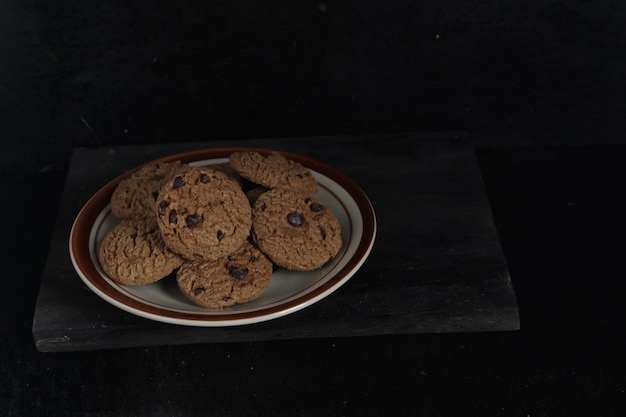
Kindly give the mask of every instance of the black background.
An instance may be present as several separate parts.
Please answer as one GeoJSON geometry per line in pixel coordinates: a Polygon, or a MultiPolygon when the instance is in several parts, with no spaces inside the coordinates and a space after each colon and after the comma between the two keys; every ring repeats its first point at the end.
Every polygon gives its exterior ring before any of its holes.
{"type": "Polygon", "coordinates": [[[279,137],[460,129],[468,131],[479,146],[500,146],[602,143],[623,143],[626,59],[626,3],[618,0],[590,1],[397,1],[390,2],[342,1],[158,1],[1,0],[0,5],[0,121],[2,128],[2,169],[20,171],[64,170],[72,146],[270,137],[279,137]]]}
{"type": "Polygon", "coordinates": [[[626,364],[624,358],[623,247],[624,221],[626,62],[626,2],[620,1],[353,1],[102,1],[0,0],[0,163],[3,198],[1,339],[0,408],[2,415],[99,416],[128,415],[341,415],[620,416],[626,413],[626,364]],[[72,148],[80,146],[270,137],[288,138],[319,135],[454,130],[466,130],[473,139],[519,302],[522,327],[519,332],[484,334],[418,335],[160,347],[45,355],[35,350],[30,327],[40,278],[72,148]]]}

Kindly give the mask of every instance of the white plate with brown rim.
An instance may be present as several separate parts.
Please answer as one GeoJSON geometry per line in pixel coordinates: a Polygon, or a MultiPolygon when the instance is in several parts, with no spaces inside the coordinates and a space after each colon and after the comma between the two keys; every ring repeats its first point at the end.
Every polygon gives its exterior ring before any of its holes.
{"type": "MultiPolygon", "coordinates": [[[[367,196],[355,182],[334,168],[307,157],[290,153],[280,152],[287,158],[300,163],[309,169],[318,182],[319,188],[314,197],[325,203],[337,217],[341,225],[343,245],[337,256],[318,270],[303,272],[289,271],[281,268],[274,270],[269,288],[255,300],[222,309],[208,309],[195,305],[181,293],[173,276],[148,285],[128,286],[117,284],[104,273],[98,262],[97,254],[104,235],[120,221],[110,210],[110,198],[118,182],[142,166],[137,167],[122,174],[108,183],[90,198],[77,215],[70,232],[69,247],[71,260],[78,275],[89,288],[104,300],[121,309],[144,318],[172,324],[205,327],[233,326],[262,322],[287,315],[309,306],[328,296],[352,278],[363,264],[370,253],[374,243],[377,227],[375,213],[367,196]]],[[[201,149],[167,156],[147,163],[179,161],[195,165],[204,165],[226,162],[232,152],[245,150],[269,153],[269,149],[247,148],[231,148],[201,149]]]]}

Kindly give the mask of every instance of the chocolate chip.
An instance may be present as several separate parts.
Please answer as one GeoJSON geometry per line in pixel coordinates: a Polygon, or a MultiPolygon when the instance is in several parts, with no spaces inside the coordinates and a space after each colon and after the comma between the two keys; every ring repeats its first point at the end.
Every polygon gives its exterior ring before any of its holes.
{"type": "Polygon", "coordinates": [[[158,197],[158,195],[159,195],[157,191],[155,191],[151,193],[152,196],[154,201],[156,201],[158,197]]]}
{"type": "Polygon", "coordinates": [[[324,229],[320,227],[321,228],[319,228],[322,239],[325,240],[327,236],[325,230],[326,229],[324,229]]]}
{"type": "Polygon", "coordinates": [[[166,210],[170,203],[168,202],[170,201],[163,201],[159,204],[158,209],[158,213],[161,217],[162,216],[165,214],[166,210]]]}
{"type": "Polygon", "coordinates": [[[302,226],[303,222],[304,224],[304,220],[303,218],[299,213],[295,212],[292,212],[287,215],[287,220],[290,225],[297,227],[302,226]]]}
{"type": "Polygon", "coordinates": [[[176,210],[172,210],[169,215],[169,223],[172,224],[176,224],[177,222],[177,215],[176,210]]]}
{"type": "Polygon", "coordinates": [[[323,210],[324,208],[324,206],[320,204],[316,203],[312,203],[314,204],[311,204],[310,209],[314,212],[318,212],[323,210]]]}
{"type": "Polygon", "coordinates": [[[217,233],[217,237],[218,241],[221,241],[224,237],[226,234],[226,233],[220,230],[218,230],[217,233]]]}
{"type": "Polygon", "coordinates": [[[260,260],[257,257],[253,256],[249,259],[250,264],[251,263],[256,263],[260,260]]]}
{"type": "Polygon", "coordinates": [[[201,223],[202,219],[199,215],[195,214],[190,214],[192,215],[187,216],[185,220],[187,227],[192,228],[196,226],[200,223],[201,223]]]}
{"type": "Polygon", "coordinates": [[[208,184],[211,180],[210,176],[205,173],[202,173],[199,180],[200,180],[200,182],[204,184],[208,184]]]}
{"type": "Polygon", "coordinates": [[[173,182],[173,187],[174,189],[179,188],[185,185],[185,182],[182,176],[176,176],[173,182]]]}
{"type": "Polygon", "coordinates": [[[229,266],[229,273],[234,279],[241,280],[245,278],[248,272],[248,269],[240,266],[234,265],[233,266],[229,266]]]}
{"type": "Polygon", "coordinates": [[[193,291],[194,295],[197,296],[198,296],[204,292],[205,292],[205,288],[203,287],[196,287],[193,291]]]}

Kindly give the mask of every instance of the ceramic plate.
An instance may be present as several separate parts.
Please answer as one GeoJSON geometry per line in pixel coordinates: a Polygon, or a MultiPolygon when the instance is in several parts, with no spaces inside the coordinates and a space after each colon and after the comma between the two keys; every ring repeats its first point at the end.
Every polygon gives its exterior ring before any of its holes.
{"type": "MultiPolygon", "coordinates": [[[[212,327],[241,325],[264,321],[287,315],[311,305],[328,296],[351,278],[362,265],[371,251],[376,233],[376,223],[375,214],[369,199],[355,183],[345,175],[330,167],[307,157],[281,152],[286,157],[308,167],[320,185],[315,197],[325,203],[336,214],[342,229],[343,247],[334,259],[318,270],[306,272],[296,272],[279,269],[274,272],[268,289],[258,298],[250,302],[218,310],[196,306],[181,293],[173,277],[168,277],[153,284],[137,286],[123,286],[112,281],[102,270],[97,259],[98,248],[104,236],[120,220],[111,213],[109,202],[113,191],[119,182],[128,172],[114,179],[92,196],[79,213],[72,226],[69,245],[71,260],[78,274],[87,286],[103,299],[115,306],[133,314],[157,321],[181,325],[212,327]]],[[[251,148],[221,148],[200,150],[177,154],[157,159],[161,162],[180,161],[196,165],[205,165],[227,161],[233,151],[252,150],[267,154],[270,150],[251,148]]]]}

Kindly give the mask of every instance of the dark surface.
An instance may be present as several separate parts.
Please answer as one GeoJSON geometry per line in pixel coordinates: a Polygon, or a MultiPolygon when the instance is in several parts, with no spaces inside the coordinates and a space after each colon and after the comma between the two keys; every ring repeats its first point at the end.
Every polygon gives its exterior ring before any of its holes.
{"type": "Polygon", "coordinates": [[[585,1],[581,0],[427,1],[397,0],[393,2],[341,1],[187,1],[151,0],[92,2],[81,0],[3,0],[0,4],[0,122],[3,138],[0,144],[0,168],[34,172],[67,169],[72,147],[81,146],[271,137],[285,137],[415,131],[467,130],[479,146],[497,146],[557,144],[624,143],[626,90],[623,75],[626,71],[626,3],[621,0],[585,1]]]}
{"type": "Polygon", "coordinates": [[[519,324],[518,309],[473,148],[467,135],[452,132],[448,134],[318,138],[283,140],[241,141],[241,145],[295,152],[329,165],[351,178],[364,190],[374,207],[378,230],[371,256],[352,279],[329,297],[293,314],[263,323],[225,328],[200,328],[159,323],[134,316],[108,304],[89,291],[75,272],[70,261],[68,239],[73,220],[84,203],[102,186],[128,169],[158,157],[208,146],[219,147],[229,144],[221,142],[76,149],[66,184],[36,307],[33,330],[36,345],[42,352],[181,344],[403,334],[518,330],[519,324]],[[380,167],[373,173],[371,166],[380,167]]]}
{"type": "Polygon", "coordinates": [[[16,219],[4,224],[3,259],[25,259],[6,264],[0,347],[3,415],[97,416],[134,415],[184,416],[205,412],[209,415],[380,415],[393,411],[395,415],[622,416],[626,410],[626,365],[623,332],[626,310],[623,300],[623,237],[625,233],[623,185],[626,180],[626,147],[600,147],[482,151],[477,152],[519,303],[521,328],[519,332],[382,336],[167,346],[66,353],[37,353],[30,326],[64,179],[63,175],[39,174],[1,177],[3,190],[22,202],[20,216],[16,216],[13,206],[2,204],[2,217],[16,219]]]}
{"type": "Polygon", "coordinates": [[[626,149],[626,3],[621,0],[557,0],[340,2],[102,1],[1,0],[0,5],[0,167],[3,280],[0,314],[0,411],[3,416],[186,416],[190,415],[501,416],[626,416],[626,365],[623,240],[626,231],[624,194],[626,149]],[[36,350],[31,327],[40,284],[73,147],[351,134],[466,130],[477,145],[478,158],[518,301],[522,329],[516,332],[376,336],[143,347],[87,352],[41,353],[36,350]]]}

